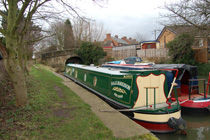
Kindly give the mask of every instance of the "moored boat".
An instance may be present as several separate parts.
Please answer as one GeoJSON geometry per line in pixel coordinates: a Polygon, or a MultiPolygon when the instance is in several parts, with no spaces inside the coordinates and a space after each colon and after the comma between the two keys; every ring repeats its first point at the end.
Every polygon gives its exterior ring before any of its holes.
{"type": "MultiPolygon", "coordinates": [[[[133,65],[131,66],[117,66],[109,64],[109,65],[104,64],[103,67],[108,67],[115,68],[120,69],[118,68],[130,70],[136,69],[135,70],[151,69],[164,70],[170,69],[166,74],[168,81],[169,90],[173,81],[175,79],[174,83],[177,83],[175,92],[177,92],[179,102],[180,102],[182,113],[186,114],[195,115],[201,115],[210,114],[210,95],[206,94],[208,93],[208,88],[209,84],[207,85],[207,89],[206,91],[205,83],[205,79],[198,79],[198,75],[197,68],[196,66],[187,65],[183,64],[156,64],[150,67],[137,67],[133,65]],[[204,83],[203,84],[203,93],[200,92],[199,87],[199,81],[204,83]],[[178,73],[175,73],[177,72],[171,69],[178,69],[178,73]]],[[[175,101],[175,97],[174,90],[172,90],[170,97],[171,99],[175,101]]],[[[207,79],[210,79],[210,75],[209,78],[207,79]]]]}
{"type": "Polygon", "coordinates": [[[119,111],[126,115],[133,120],[139,124],[153,132],[161,133],[165,133],[172,132],[179,130],[183,130],[185,127],[185,121],[181,117],[181,112],[179,103],[176,101],[172,102],[171,100],[167,98],[170,93],[169,93],[167,81],[166,72],[161,70],[137,70],[139,71],[131,70],[116,70],[105,68],[75,64],[66,64],[64,75],[79,84],[85,87],[93,92],[102,98],[117,110],[103,110],[106,111],[119,111]]]}

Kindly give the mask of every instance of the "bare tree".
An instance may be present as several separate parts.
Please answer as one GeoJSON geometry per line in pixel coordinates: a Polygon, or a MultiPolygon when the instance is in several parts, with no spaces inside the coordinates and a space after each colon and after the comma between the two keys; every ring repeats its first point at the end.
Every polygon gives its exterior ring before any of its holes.
{"type": "Polygon", "coordinates": [[[166,14],[162,14],[163,19],[167,19],[166,20],[162,22],[166,25],[172,24],[173,25],[184,25],[191,26],[195,27],[200,30],[209,30],[210,32],[210,1],[208,0],[178,0],[180,1],[175,1],[171,3],[165,3],[165,6],[162,8],[165,9],[170,12],[166,14]]]}
{"type": "MultiPolygon", "coordinates": [[[[0,12],[1,19],[6,19],[7,23],[6,29],[0,27],[0,33],[6,37],[6,46],[0,45],[1,52],[4,52],[4,63],[7,71],[13,82],[15,91],[16,105],[21,106],[26,105],[28,100],[26,83],[25,70],[25,64],[27,60],[25,58],[24,52],[23,52],[25,44],[29,43],[23,39],[27,36],[27,29],[29,29],[29,23],[33,20],[39,20],[39,22],[35,22],[41,24],[43,20],[48,21],[53,18],[57,18],[62,16],[61,13],[65,11],[70,14],[75,13],[75,15],[80,16],[77,12],[67,1],[63,0],[58,0],[54,1],[50,0],[2,0],[0,3],[0,8],[2,9],[0,12]],[[23,23],[22,28],[19,28],[20,23],[23,23]],[[1,12],[5,10],[7,12],[1,12]],[[24,20],[24,22],[20,21],[24,20]]],[[[30,41],[38,41],[34,39],[30,41]]]]}
{"type": "Polygon", "coordinates": [[[79,47],[82,40],[83,41],[91,41],[89,42],[97,41],[101,41],[104,37],[106,33],[104,32],[106,32],[104,28],[103,24],[98,23],[95,21],[88,19],[85,20],[80,18],[76,18],[73,22],[73,30],[75,38],[75,39],[77,45],[75,46],[79,47]]]}
{"type": "Polygon", "coordinates": [[[145,34],[144,34],[136,33],[135,37],[138,42],[146,41],[150,38],[145,34]]]}
{"type": "Polygon", "coordinates": [[[63,50],[64,46],[64,29],[65,31],[64,26],[65,26],[63,22],[61,21],[57,21],[59,22],[56,22],[52,24],[51,25],[49,31],[52,35],[52,36],[47,39],[50,46],[50,47],[55,46],[55,49],[58,50],[63,50]]]}

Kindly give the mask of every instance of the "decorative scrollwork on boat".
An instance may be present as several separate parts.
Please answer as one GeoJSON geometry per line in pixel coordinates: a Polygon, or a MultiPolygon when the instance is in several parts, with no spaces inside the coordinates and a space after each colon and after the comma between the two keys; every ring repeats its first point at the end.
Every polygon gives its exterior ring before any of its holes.
{"type": "Polygon", "coordinates": [[[88,75],[84,74],[84,80],[86,83],[87,76],[88,75]]]}
{"type": "Polygon", "coordinates": [[[78,74],[77,70],[76,72],[75,70],[75,78],[77,78],[78,74]]]}
{"type": "Polygon", "coordinates": [[[96,86],[97,82],[97,77],[95,76],[93,80],[93,85],[96,86]]]}

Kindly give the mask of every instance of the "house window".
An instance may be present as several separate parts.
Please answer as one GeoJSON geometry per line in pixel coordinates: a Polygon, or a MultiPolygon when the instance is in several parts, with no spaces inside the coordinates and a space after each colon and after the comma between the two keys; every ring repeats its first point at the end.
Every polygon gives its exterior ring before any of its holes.
{"type": "Polygon", "coordinates": [[[203,39],[200,38],[196,38],[194,42],[194,47],[203,47],[203,39]]]}

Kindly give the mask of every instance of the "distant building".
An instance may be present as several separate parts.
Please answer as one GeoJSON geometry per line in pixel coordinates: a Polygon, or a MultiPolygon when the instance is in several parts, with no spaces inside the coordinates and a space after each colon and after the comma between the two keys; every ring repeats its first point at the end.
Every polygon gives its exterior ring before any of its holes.
{"type": "Polygon", "coordinates": [[[104,51],[105,52],[107,53],[107,56],[111,56],[113,55],[113,51],[112,48],[115,47],[119,47],[126,46],[135,45],[139,44],[137,40],[136,42],[136,39],[128,38],[125,36],[121,38],[118,37],[118,35],[115,35],[113,38],[109,32],[107,35],[106,33],[106,38],[104,40],[102,44],[104,51]]]}
{"type": "Polygon", "coordinates": [[[140,42],[141,48],[142,49],[155,49],[159,48],[159,41],[153,40],[149,40],[151,41],[144,41],[140,42]]]}
{"type": "Polygon", "coordinates": [[[193,50],[195,50],[195,57],[198,62],[205,62],[205,63],[209,60],[210,60],[210,35],[208,31],[206,30],[199,30],[196,28],[192,26],[183,26],[179,25],[181,26],[165,26],[156,40],[160,42],[160,48],[166,48],[166,44],[171,41],[175,39],[175,37],[179,35],[184,33],[188,33],[194,36],[194,40],[195,40],[194,44],[192,47],[193,50]]]}
{"type": "Polygon", "coordinates": [[[118,39],[118,35],[115,35],[113,38],[110,33],[108,34],[107,34],[105,39],[104,40],[104,45],[102,46],[107,47],[112,47],[125,46],[132,45],[136,45],[139,43],[135,40],[137,39],[128,38],[125,36],[120,39],[119,37],[118,39]]]}

